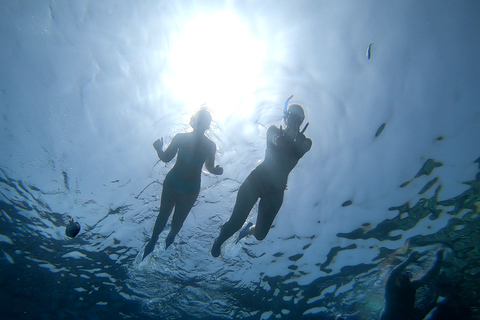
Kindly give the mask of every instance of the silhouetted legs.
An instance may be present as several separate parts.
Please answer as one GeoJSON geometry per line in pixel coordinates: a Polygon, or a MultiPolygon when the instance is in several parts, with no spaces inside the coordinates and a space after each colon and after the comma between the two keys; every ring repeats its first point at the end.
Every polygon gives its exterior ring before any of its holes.
{"type": "Polygon", "coordinates": [[[241,186],[238,191],[236,200],[234,208],[232,214],[230,218],[222,227],[220,233],[213,246],[211,252],[214,257],[218,257],[220,255],[220,251],[221,245],[237,231],[240,229],[247,218],[250,211],[253,207],[257,200],[259,195],[254,192],[253,191],[249,183],[245,183],[249,180],[246,180],[241,186]]]}
{"type": "MultiPolygon", "coordinates": [[[[257,185],[255,185],[254,180],[249,176],[241,186],[238,192],[234,208],[230,218],[222,227],[220,233],[213,246],[211,252],[214,257],[218,257],[220,254],[221,245],[236,232],[241,228],[248,216],[251,210],[260,196],[257,185]]],[[[259,205],[259,209],[256,226],[252,226],[252,230],[254,230],[254,236],[259,240],[263,240],[266,236],[283,202],[283,191],[271,194],[262,196],[259,205]]]]}
{"type": "Polygon", "coordinates": [[[173,243],[175,237],[183,225],[184,222],[190,211],[195,203],[199,193],[199,190],[186,193],[179,193],[177,202],[175,208],[174,214],[172,219],[171,228],[169,233],[166,239],[166,249],[173,243]]]}
{"type": "Polygon", "coordinates": [[[279,192],[274,194],[269,195],[260,200],[259,205],[259,211],[256,222],[256,225],[254,225],[254,232],[253,234],[257,240],[262,240],[265,238],[269,231],[277,214],[280,209],[283,202],[284,194],[283,192],[279,192]]]}
{"type": "Polygon", "coordinates": [[[163,187],[159,213],[156,220],[151,239],[147,244],[145,248],[143,259],[152,252],[160,234],[164,229],[174,207],[175,207],[175,211],[172,220],[170,232],[166,239],[166,248],[168,248],[181,228],[184,222],[195,202],[198,196],[200,189],[188,192],[179,192],[175,187],[168,183],[166,178],[163,187]]]}

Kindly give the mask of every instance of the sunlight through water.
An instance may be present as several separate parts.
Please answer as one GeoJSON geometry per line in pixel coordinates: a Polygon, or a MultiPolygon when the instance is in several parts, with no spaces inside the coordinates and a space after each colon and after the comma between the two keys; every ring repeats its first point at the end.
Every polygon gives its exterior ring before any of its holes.
{"type": "MultiPolygon", "coordinates": [[[[36,1],[0,1],[0,319],[129,319],[156,320],[301,319],[332,320],[341,312],[350,320],[377,320],[385,304],[385,283],[391,271],[415,250],[422,256],[408,268],[415,276],[424,274],[442,248],[446,252],[436,288],[422,291],[424,297],[436,299],[463,316],[448,319],[479,319],[480,175],[480,82],[478,62],[480,43],[471,31],[480,30],[480,1],[404,1],[266,0],[258,1],[228,0],[62,1],[40,0],[36,1]],[[248,236],[237,242],[237,233],[224,243],[220,257],[214,258],[210,251],[222,225],[231,217],[240,185],[265,157],[267,128],[282,125],[285,99],[294,94],[290,103],[300,104],[305,112],[306,136],[314,143],[290,173],[282,205],[265,239],[260,241],[248,236]],[[172,245],[165,250],[165,239],[172,223],[170,218],[152,253],[142,262],[142,253],[155,225],[165,178],[177,159],[163,163],[152,144],[161,137],[166,148],[176,134],[191,131],[190,117],[203,106],[212,112],[212,123],[205,135],[216,144],[215,163],[223,167],[223,175],[214,175],[203,169],[199,196],[172,245]],[[81,227],[74,237],[66,230],[72,218],[81,227]]],[[[248,215],[248,221],[256,222],[258,203],[248,215]]]]}
{"type": "MultiPolygon", "coordinates": [[[[218,122],[232,114],[232,109],[237,107],[253,93],[262,80],[262,67],[265,59],[266,45],[264,41],[254,38],[250,33],[247,25],[240,18],[229,11],[210,14],[206,13],[201,14],[186,23],[173,38],[172,46],[170,50],[170,64],[169,72],[166,76],[173,95],[177,99],[197,109],[199,105],[206,104],[213,111],[218,122]]],[[[249,116],[252,109],[245,106],[241,114],[245,117],[249,116]]]]}

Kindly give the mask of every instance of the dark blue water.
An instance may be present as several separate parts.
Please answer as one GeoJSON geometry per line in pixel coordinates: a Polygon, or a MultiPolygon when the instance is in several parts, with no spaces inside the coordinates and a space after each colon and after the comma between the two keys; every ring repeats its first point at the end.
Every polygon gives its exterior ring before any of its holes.
{"type": "MultiPolygon", "coordinates": [[[[140,268],[135,261],[136,255],[128,253],[130,249],[118,243],[97,252],[84,250],[90,241],[101,241],[88,233],[73,239],[55,239],[47,235],[48,228],[65,226],[61,214],[50,211],[48,204],[38,200],[35,195],[42,192],[40,186],[30,186],[9,176],[2,169],[1,184],[1,216],[0,233],[2,237],[0,244],[3,256],[1,260],[1,314],[4,319],[255,319],[274,315],[278,318],[291,319],[333,319],[335,312],[351,315],[351,319],[375,319],[382,304],[382,283],[385,279],[384,268],[397,263],[407,253],[381,248],[372,263],[343,268],[331,276],[322,276],[306,285],[295,283],[301,276],[297,263],[309,249],[309,244],[296,254],[288,257],[290,271],[284,276],[272,277],[264,274],[247,286],[239,282],[229,281],[224,273],[237,272],[255,262],[257,257],[251,256],[245,247],[239,259],[248,259],[248,264],[227,266],[221,271],[197,266],[187,272],[181,267],[189,264],[188,258],[172,252],[174,261],[162,261],[161,254],[146,268],[140,268]],[[112,259],[110,255],[124,256],[123,261],[112,259]],[[190,271],[199,269],[198,274],[190,271]]],[[[445,227],[427,236],[419,235],[409,238],[409,251],[424,248],[432,245],[446,248],[446,257],[436,288],[444,299],[441,310],[433,320],[462,315],[462,319],[478,319],[479,259],[480,224],[478,202],[480,198],[480,172],[466,183],[470,188],[456,197],[441,201],[437,199],[442,186],[437,184],[433,197],[423,198],[418,202],[392,206],[389,210],[398,212],[398,217],[384,221],[374,228],[357,229],[336,236],[355,240],[374,238],[380,240],[388,238],[391,231],[400,230],[406,232],[424,219],[434,221],[442,215],[451,216],[445,227]],[[408,217],[399,219],[406,212],[408,217]]],[[[318,257],[316,268],[330,274],[329,264],[343,250],[357,250],[356,244],[346,247],[333,247],[327,257],[318,257]]],[[[416,271],[421,273],[432,261],[427,259],[417,265],[416,271]]],[[[271,252],[271,264],[286,254],[283,252],[271,252]]],[[[423,250],[426,257],[432,254],[423,250]]]]}

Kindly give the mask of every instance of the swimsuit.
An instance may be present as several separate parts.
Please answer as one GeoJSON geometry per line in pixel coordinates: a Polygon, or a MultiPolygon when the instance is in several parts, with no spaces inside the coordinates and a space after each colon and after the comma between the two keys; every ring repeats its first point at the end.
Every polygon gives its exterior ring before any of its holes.
{"type": "Polygon", "coordinates": [[[246,180],[250,184],[252,189],[256,189],[258,194],[260,198],[263,198],[269,196],[283,193],[287,186],[282,187],[278,187],[273,185],[268,176],[266,176],[265,172],[257,167],[249,175],[246,180]]]}
{"type": "Polygon", "coordinates": [[[200,183],[201,183],[200,179],[197,181],[189,183],[183,181],[177,178],[173,172],[174,171],[170,171],[167,175],[164,181],[164,185],[167,184],[176,189],[178,192],[183,193],[187,193],[200,190],[200,183]]]}

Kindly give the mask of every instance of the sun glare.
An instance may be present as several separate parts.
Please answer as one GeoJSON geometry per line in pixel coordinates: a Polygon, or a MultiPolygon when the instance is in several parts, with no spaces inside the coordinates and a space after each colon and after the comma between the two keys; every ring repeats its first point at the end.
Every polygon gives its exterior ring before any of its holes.
{"type": "MultiPolygon", "coordinates": [[[[265,58],[265,45],[262,41],[254,39],[250,34],[247,26],[233,13],[226,12],[212,15],[203,15],[189,22],[179,31],[174,40],[170,57],[169,82],[175,98],[198,110],[199,105],[206,104],[214,113],[217,121],[228,117],[235,109],[239,107],[242,101],[249,100],[261,77],[262,65],[265,58]]],[[[247,116],[244,111],[242,116],[247,116]]]]}

